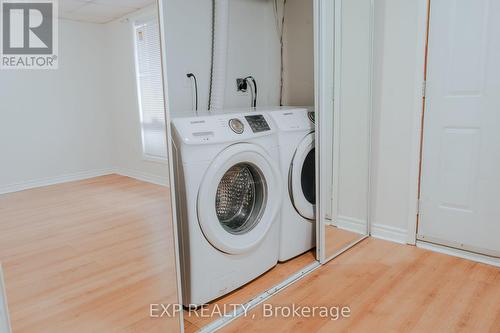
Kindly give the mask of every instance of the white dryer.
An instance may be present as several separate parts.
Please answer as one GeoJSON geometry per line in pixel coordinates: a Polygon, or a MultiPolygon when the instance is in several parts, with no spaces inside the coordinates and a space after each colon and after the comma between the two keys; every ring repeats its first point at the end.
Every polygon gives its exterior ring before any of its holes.
{"type": "Polygon", "coordinates": [[[254,113],[229,114],[195,117],[177,118],[172,121],[174,144],[175,182],[177,194],[177,208],[183,299],[184,306],[201,305],[226,294],[254,279],[277,264],[279,249],[279,231],[282,184],[279,166],[277,129],[268,114],[254,113]]]}
{"type": "Polygon", "coordinates": [[[315,213],[316,192],[315,181],[315,139],[314,112],[304,108],[284,108],[280,110],[268,112],[279,128],[279,137],[281,169],[286,194],[282,204],[279,261],[286,261],[311,249],[316,246],[315,213]]]}

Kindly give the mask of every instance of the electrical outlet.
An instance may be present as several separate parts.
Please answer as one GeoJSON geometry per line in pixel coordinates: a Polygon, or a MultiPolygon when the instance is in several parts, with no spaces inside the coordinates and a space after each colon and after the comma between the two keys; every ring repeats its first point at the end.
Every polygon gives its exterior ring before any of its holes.
{"type": "Polygon", "coordinates": [[[186,89],[191,89],[193,84],[191,78],[187,77],[187,74],[193,72],[189,70],[186,70],[185,73],[183,83],[183,87],[186,89]]]}
{"type": "Polygon", "coordinates": [[[239,92],[246,93],[248,89],[248,85],[246,80],[242,78],[238,78],[236,79],[236,83],[237,91],[239,92]]]}

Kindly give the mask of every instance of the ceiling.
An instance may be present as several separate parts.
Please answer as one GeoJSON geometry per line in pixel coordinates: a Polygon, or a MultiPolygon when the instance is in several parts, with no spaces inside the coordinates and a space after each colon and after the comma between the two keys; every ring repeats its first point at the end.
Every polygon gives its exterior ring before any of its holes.
{"type": "Polygon", "coordinates": [[[65,19],[95,23],[107,23],[116,19],[145,7],[155,2],[155,0],[59,0],[59,17],[65,19]]]}

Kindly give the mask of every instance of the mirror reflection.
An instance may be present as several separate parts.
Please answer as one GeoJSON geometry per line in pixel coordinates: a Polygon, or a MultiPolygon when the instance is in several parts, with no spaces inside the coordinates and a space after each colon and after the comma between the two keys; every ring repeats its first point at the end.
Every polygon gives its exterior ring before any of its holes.
{"type": "Polygon", "coordinates": [[[109,5],[59,0],[59,17],[54,15],[58,28],[58,69],[22,69],[1,70],[0,79],[0,149],[2,156],[0,167],[0,257],[11,324],[13,332],[180,332],[179,315],[154,319],[156,304],[178,304],[170,187],[169,187],[158,16],[155,1],[129,1],[133,8],[114,3],[109,5]]]}
{"type": "Polygon", "coordinates": [[[245,304],[316,261],[316,226],[314,70],[313,0],[227,0],[205,1],[167,0],[165,9],[168,88],[172,132],[180,250],[181,272],[185,325],[187,331],[199,329],[220,318],[217,314],[208,318],[199,315],[203,309],[209,313],[222,307],[223,313],[232,312],[231,304],[245,304]]]}
{"type": "Polygon", "coordinates": [[[335,23],[334,28],[334,47],[335,51],[334,62],[334,104],[333,121],[325,125],[324,130],[332,130],[331,142],[333,147],[332,158],[326,161],[326,170],[332,170],[331,205],[329,214],[324,221],[325,259],[335,256],[365,237],[368,233],[370,132],[371,105],[372,9],[372,2],[368,0],[336,0],[334,6],[335,23]]]}

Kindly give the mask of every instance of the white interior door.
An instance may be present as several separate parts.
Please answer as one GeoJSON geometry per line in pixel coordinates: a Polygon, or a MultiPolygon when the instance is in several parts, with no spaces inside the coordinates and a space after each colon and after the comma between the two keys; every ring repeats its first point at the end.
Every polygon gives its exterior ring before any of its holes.
{"type": "Polygon", "coordinates": [[[431,0],[427,87],[425,117],[420,212],[418,239],[485,254],[500,256],[500,23],[500,0],[431,0]]]}

